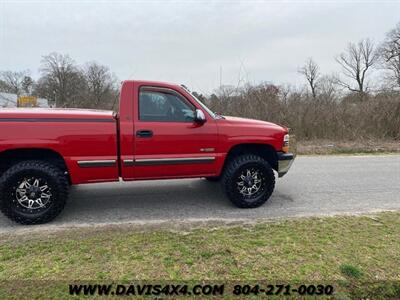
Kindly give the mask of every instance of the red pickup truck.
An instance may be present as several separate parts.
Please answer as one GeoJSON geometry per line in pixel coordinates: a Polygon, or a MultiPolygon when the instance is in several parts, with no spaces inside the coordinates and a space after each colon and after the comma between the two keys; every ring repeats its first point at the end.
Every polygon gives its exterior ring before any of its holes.
{"type": "Polygon", "coordinates": [[[271,196],[275,183],[274,170],[280,178],[288,171],[294,159],[293,144],[289,145],[289,135],[286,127],[267,122],[219,115],[212,112],[183,86],[149,81],[125,81],[121,88],[119,114],[107,111],[68,109],[0,109],[0,210],[10,219],[23,224],[38,224],[50,221],[61,212],[66,202],[70,185],[117,181],[188,178],[204,177],[211,181],[220,180],[229,199],[238,207],[251,208],[260,206],[271,196]]]}

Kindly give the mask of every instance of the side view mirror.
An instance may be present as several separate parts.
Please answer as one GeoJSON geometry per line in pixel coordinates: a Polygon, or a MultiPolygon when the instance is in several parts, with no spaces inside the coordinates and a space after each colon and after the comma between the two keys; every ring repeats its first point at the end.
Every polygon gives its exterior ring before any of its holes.
{"type": "Polygon", "coordinates": [[[199,109],[196,109],[195,112],[195,116],[194,120],[196,123],[200,123],[202,124],[206,122],[206,118],[205,115],[203,111],[199,109]]]}

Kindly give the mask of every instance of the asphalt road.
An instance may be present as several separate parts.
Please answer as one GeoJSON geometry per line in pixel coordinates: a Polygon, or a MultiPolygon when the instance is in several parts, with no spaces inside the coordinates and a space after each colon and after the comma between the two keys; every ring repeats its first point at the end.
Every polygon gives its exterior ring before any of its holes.
{"type": "MultiPolygon", "coordinates": [[[[274,194],[266,204],[257,209],[239,209],[233,206],[225,196],[218,183],[212,183],[202,179],[174,180],[85,185],[73,187],[71,191],[70,200],[62,214],[55,220],[47,225],[34,226],[35,230],[127,223],[148,224],[186,222],[216,220],[221,221],[246,220],[250,221],[286,217],[330,215],[337,214],[369,213],[384,210],[400,210],[400,155],[374,156],[312,156],[298,157],[289,173],[278,181],[274,194]]],[[[33,228],[13,223],[0,214],[0,232],[20,232],[28,231],[33,228]]]]}

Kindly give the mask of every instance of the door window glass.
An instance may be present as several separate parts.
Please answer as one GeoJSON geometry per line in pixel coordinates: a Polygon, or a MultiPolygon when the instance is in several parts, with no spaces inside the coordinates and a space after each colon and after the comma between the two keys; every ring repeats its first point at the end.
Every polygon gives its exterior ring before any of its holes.
{"type": "Polygon", "coordinates": [[[143,121],[177,122],[194,122],[194,107],[186,101],[177,95],[173,93],[159,91],[143,90],[139,94],[139,119],[143,121]]]}

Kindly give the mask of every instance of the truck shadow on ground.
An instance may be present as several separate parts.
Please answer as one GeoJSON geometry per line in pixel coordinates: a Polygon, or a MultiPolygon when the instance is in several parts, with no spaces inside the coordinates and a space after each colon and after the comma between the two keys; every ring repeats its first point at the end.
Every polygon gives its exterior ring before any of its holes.
{"type": "Polygon", "coordinates": [[[193,218],[217,218],[222,217],[227,218],[246,217],[252,215],[251,211],[260,210],[267,210],[272,206],[282,206],[282,203],[293,202],[291,197],[275,191],[273,195],[265,205],[256,209],[245,210],[236,208],[225,195],[219,183],[215,182],[209,182],[203,179],[186,179],[184,180],[170,180],[108,184],[85,185],[73,187],[71,191],[70,200],[59,220],[65,221],[81,219],[87,222],[114,222],[142,220],[186,219],[193,218]]]}

